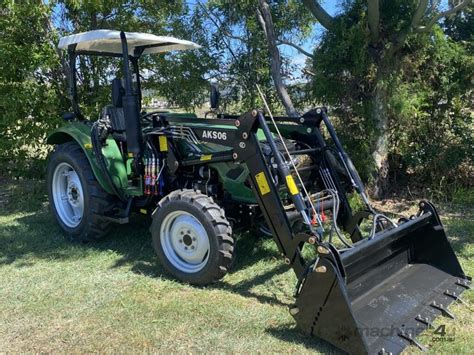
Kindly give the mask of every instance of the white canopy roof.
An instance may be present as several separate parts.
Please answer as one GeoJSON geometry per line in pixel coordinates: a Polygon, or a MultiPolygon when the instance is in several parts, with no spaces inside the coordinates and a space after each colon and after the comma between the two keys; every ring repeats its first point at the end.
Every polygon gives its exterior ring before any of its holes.
{"type": "MultiPolygon", "coordinates": [[[[60,38],[59,45],[59,49],[67,49],[69,45],[76,44],[75,52],[89,53],[122,54],[122,47],[120,35],[121,31],[111,30],[94,30],[86,32],[71,35],[60,38]]],[[[177,39],[172,37],[162,36],[158,36],[146,33],[129,32],[125,32],[126,36],[130,55],[136,55],[135,49],[141,49],[144,47],[142,54],[159,53],[175,50],[187,50],[200,48],[199,45],[190,41],[177,39]]]]}

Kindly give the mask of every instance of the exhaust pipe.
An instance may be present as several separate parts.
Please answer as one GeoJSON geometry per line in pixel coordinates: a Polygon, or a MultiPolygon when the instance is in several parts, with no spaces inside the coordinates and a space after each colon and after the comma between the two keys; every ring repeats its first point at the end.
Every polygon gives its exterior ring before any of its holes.
{"type": "Polygon", "coordinates": [[[143,140],[140,122],[140,114],[139,109],[138,96],[134,94],[132,86],[132,80],[130,71],[128,47],[126,36],[123,30],[120,34],[122,45],[124,67],[125,87],[125,94],[123,97],[123,107],[125,123],[127,143],[127,149],[129,154],[133,159],[133,170],[138,175],[143,175],[143,164],[142,160],[143,152],[143,140]]]}

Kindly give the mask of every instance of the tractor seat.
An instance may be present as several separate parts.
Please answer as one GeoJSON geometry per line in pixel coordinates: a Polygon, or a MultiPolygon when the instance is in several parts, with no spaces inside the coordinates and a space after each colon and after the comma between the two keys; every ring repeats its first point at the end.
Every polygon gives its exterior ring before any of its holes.
{"type": "Polygon", "coordinates": [[[103,113],[103,117],[104,117],[108,116],[111,122],[114,132],[121,133],[125,132],[125,124],[124,113],[123,108],[118,108],[112,105],[109,105],[104,108],[103,113]]]}
{"type": "Polygon", "coordinates": [[[103,117],[108,116],[111,122],[114,133],[114,138],[121,140],[125,140],[125,122],[123,108],[123,100],[124,90],[121,78],[114,78],[112,81],[112,105],[105,106],[103,113],[103,117]]]}

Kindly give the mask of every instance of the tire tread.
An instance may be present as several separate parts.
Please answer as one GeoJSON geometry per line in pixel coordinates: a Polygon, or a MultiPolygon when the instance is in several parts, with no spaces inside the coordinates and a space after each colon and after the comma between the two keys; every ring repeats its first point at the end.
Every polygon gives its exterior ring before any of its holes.
{"type": "Polygon", "coordinates": [[[82,233],[78,235],[73,235],[72,237],[82,242],[86,242],[95,241],[105,236],[110,231],[110,222],[104,219],[105,215],[113,211],[117,206],[117,199],[112,195],[107,193],[100,185],[93,172],[88,159],[82,149],[77,142],[70,141],[56,146],[51,156],[52,157],[56,154],[62,154],[69,155],[79,167],[86,180],[87,188],[89,192],[89,197],[90,211],[84,211],[89,214],[86,219],[87,223],[84,227],[82,233]]]}
{"type": "MultiPolygon", "coordinates": [[[[210,222],[216,236],[218,244],[218,261],[213,267],[209,269],[205,276],[195,281],[187,281],[190,283],[200,285],[210,284],[224,277],[230,268],[233,260],[235,241],[232,235],[232,228],[229,221],[225,218],[225,211],[210,197],[201,193],[199,190],[183,189],[173,191],[158,202],[157,210],[166,206],[166,205],[175,201],[182,201],[191,204],[203,213],[210,222]]],[[[169,273],[174,274],[172,269],[165,263],[162,263],[169,273]]]]}

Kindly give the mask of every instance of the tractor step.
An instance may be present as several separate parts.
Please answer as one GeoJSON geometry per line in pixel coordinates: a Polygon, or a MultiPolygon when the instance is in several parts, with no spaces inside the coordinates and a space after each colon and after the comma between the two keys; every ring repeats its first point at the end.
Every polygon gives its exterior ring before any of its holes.
{"type": "Polygon", "coordinates": [[[129,198],[126,205],[125,209],[118,209],[115,214],[107,215],[103,215],[102,218],[107,221],[114,223],[121,224],[125,224],[129,223],[129,217],[132,205],[133,199],[134,198],[129,198]]]}
{"type": "Polygon", "coordinates": [[[119,224],[125,224],[129,223],[129,217],[115,216],[103,216],[102,218],[107,221],[119,224]]]}

